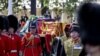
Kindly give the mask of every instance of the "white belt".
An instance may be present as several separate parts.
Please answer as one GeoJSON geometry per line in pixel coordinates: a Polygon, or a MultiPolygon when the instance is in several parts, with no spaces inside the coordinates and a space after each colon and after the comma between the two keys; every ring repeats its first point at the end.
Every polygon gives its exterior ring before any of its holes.
{"type": "Polygon", "coordinates": [[[18,51],[16,50],[11,50],[11,53],[16,53],[18,51]]]}

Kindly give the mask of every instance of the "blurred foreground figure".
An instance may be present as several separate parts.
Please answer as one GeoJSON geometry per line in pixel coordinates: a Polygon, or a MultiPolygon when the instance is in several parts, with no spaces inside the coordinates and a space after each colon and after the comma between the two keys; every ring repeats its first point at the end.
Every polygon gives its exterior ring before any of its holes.
{"type": "Polygon", "coordinates": [[[37,34],[36,23],[35,23],[31,21],[29,25],[29,33],[26,33],[22,40],[23,50],[24,55],[22,56],[41,56],[42,52],[41,41],[39,35],[37,34]]]}
{"type": "Polygon", "coordinates": [[[9,56],[20,56],[21,54],[21,40],[19,36],[15,33],[17,31],[18,27],[18,22],[17,18],[13,15],[9,15],[8,17],[9,25],[9,31],[8,29],[9,33],[10,43],[10,49],[9,56]]]}
{"type": "Polygon", "coordinates": [[[86,3],[82,5],[79,10],[78,15],[78,22],[80,27],[80,31],[81,41],[83,45],[83,49],[80,55],[81,56],[100,56],[100,4],[94,3],[86,3]]]}

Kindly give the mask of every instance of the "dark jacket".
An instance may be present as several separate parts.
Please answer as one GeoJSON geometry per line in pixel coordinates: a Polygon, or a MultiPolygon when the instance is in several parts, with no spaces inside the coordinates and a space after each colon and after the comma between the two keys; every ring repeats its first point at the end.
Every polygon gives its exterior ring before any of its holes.
{"type": "Polygon", "coordinates": [[[56,55],[57,56],[66,56],[65,50],[63,45],[61,43],[61,39],[59,39],[55,38],[53,42],[52,49],[51,53],[56,55]]]}
{"type": "Polygon", "coordinates": [[[80,56],[86,56],[86,52],[84,48],[83,48],[79,55],[80,56]]]}

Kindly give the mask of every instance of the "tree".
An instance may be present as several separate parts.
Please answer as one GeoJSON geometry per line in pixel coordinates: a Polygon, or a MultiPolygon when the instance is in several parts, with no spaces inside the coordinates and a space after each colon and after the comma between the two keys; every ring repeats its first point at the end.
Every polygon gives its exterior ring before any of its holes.
{"type": "Polygon", "coordinates": [[[22,6],[21,3],[22,2],[24,1],[20,0],[13,0],[13,9],[14,13],[16,13],[20,11],[21,9],[18,7],[22,6]]]}
{"type": "Polygon", "coordinates": [[[42,6],[41,5],[42,8],[46,6],[49,6],[49,0],[38,0],[40,1],[42,6]]]}
{"type": "MultiPolygon", "coordinates": [[[[16,13],[20,11],[21,9],[18,7],[22,6],[21,2],[22,4],[22,0],[13,0],[13,9],[14,13],[16,13]]],[[[0,7],[0,11],[7,10],[8,6],[8,0],[0,0],[0,5],[1,3],[0,7]]]]}
{"type": "Polygon", "coordinates": [[[74,11],[75,11],[77,6],[78,0],[67,0],[65,4],[64,5],[64,11],[68,12],[66,13],[70,15],[68,16],[71,16],[72,18],[74,11]]]}
{"type": "Polygon", "coordinates": [[[7,9],[8,5],[8,0],[0,0],[0,5],[1,3],[0,10],[0,11],[5,10],[6,7],[7,9]]]}
{"type": "Polygon", "coordinates": [[[63,10],[60,8],[58,7],[63,7],[63,5],[57,0],[55,0],[53,3],[55,7],[54,6],[53,11],[55,11],[56,15],[57,16],[61,14],[63,10]]]}
{"type": "Polygon", "coordinates": [[[36,15],[36,0],[31,0],[31,13],[32,15],[36,15]]]}
{"type": "MultiPolygon", "coordinates": [[[[66,2],[63,3],[61,3],[58,0],[55,0],[55,2],[52,3],[57,7],[53,8],[54,11],[56,12],[56,14],[61,14],[62,12],[67,12],[67,14],[72,17],[73,14],[77,6],[77,3],[79,2],[79,0],[66,0],[66,2]],[[60,8],[59,7],[62,7],[62,9],[60,8]],[[58,6],[60,6],[58,7],[58,6]]],[[[39,0],[41,3],[44,3],[42,4],[43,6],[48,6],[49,5],[49,0],[39,0]]]]}
{"type": "Polygon", "coordinates": [[[46,11],[49,10],[49,0],[39,0],[39,1],[41,4],[41,10],[42,8],[41,13],[42,15],[46,14],[46,11]]]}
{"type": "Polygon", "coordinates": [[[79,1],[77,0],[66,0],[66,2],[61,2],[63,3],[58,2],[58,0],[54,0],[56,1],[53,3],[56,7],[53,9],[56,13],[57,14],[61,14],[62,12],[66,12],[69,16],[73,16],[72,15],[74,12],[77,6],[77,4],[75,4],[79,1]],[[58,8],[60,7],[62,7],[63,8],[58,8]],[[58,7],[58,6],[59,6],[59,7],[58,7]]]}

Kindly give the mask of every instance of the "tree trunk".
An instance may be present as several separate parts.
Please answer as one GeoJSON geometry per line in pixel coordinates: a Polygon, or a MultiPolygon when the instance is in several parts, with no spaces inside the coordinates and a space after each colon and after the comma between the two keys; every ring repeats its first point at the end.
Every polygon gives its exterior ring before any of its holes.
{"type": "Polygon", "coordinates": [[[44,7],[44,3],[43,5],[44,1],[45,0],[41,0],[41,16],[42,14],[42,10],[44,7]]]}
{"type": "Polygon", "coordinates": [[[13,6],[12,3],[13,5],[12,0],[8,0],[8,15],[14,14],[13,13],[13,9],[12,11],[13,6]]]}
{"type": "Polygon", "coordinates": [[[36,0],[31,0],[31,15],[36,15],[36,0]]]}
{"type": "Polygon", "coordinates": [[[43,8],[44,7],[43,0],[41,0],[41,8],[43,8]]]}

